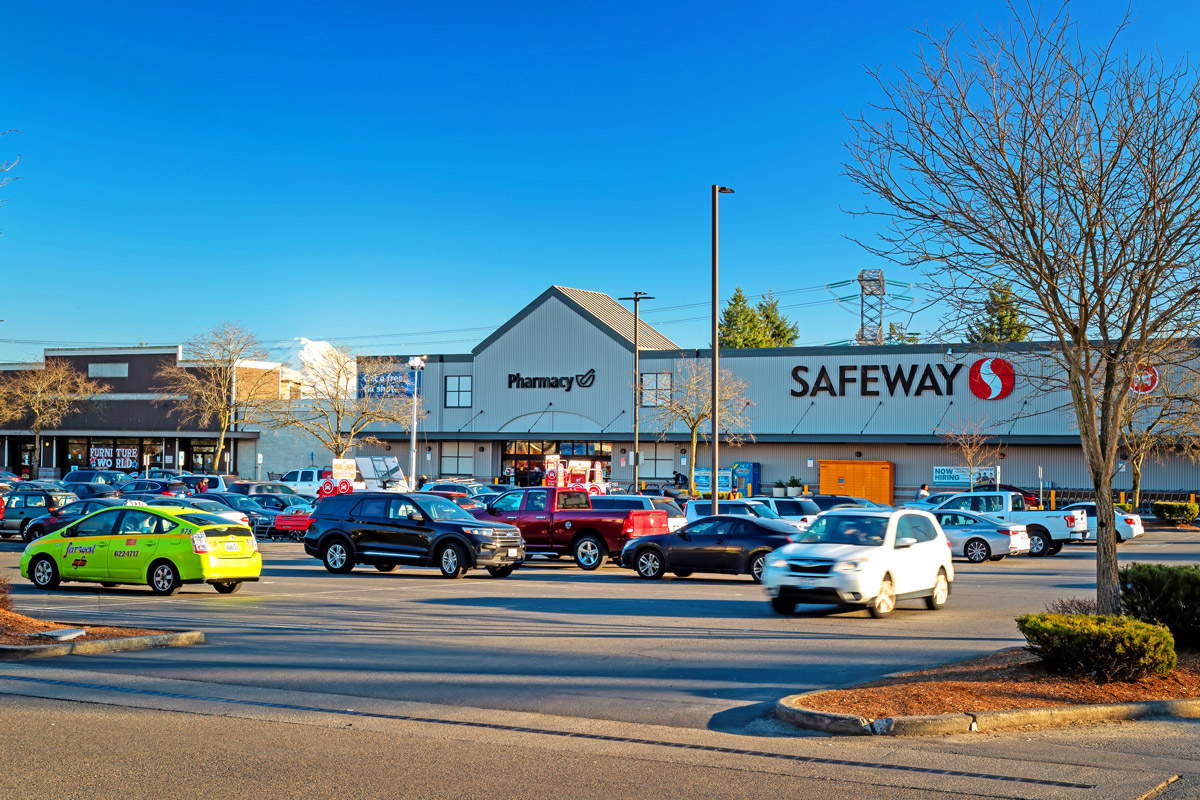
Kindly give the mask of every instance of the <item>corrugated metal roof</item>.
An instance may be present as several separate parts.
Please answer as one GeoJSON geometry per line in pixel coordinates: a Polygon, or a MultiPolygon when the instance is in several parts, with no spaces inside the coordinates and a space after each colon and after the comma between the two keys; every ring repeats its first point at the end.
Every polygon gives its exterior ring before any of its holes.
{"type": "MultiPolygon", "coordinates": [[[[634,340],[634,331],[635,319],[634,314],[617,300],[604,293],[559,286],[554,286],[555,289],[578,305],[599,323],[607,327],[632,344],[634,340]]],[[[661,334],[642,319],[638,319],[638,349],[657,350],[677,350],[679,346],[661,334]]]]}

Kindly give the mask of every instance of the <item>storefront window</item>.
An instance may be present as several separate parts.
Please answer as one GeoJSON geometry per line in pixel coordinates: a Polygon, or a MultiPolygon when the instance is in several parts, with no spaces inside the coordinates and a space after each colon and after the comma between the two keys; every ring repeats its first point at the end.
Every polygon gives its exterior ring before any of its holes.
{"type": "Polygon", "coordinates": [[[90,439],[88,449],[88,466],[92,469],[114,469],[114,444],[112,439],[90,439]]]}
{"type": "Polygon", "coordinates": [[[117,439],[114,444],[113,461],[113,469],[125,471],[141,470],[140,455],[140,441],[136,439],[117,439]]]}
{"type": "Polygon", "coordinates": [[[474,447],[473,443],[463,443],[450,442],[442,444],[441,465],[441,476],[472,476],[474,472],[473,459],[474,447]]]}
{"type": "Polygon", "coordinates": [[[88,450],[88,440],[83,438],[70,438],[67,443],[66,464],[66,472],[75,469],[83,469],[89,467],[88,450]]]}

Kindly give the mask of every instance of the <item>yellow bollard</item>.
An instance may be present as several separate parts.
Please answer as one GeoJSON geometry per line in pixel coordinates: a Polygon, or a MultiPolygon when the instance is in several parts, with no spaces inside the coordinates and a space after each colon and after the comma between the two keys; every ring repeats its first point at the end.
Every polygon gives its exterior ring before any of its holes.
{"type": "Polygon", "coordinates": [[[1189,503],[1194,503],[1196,502],[1195,497],[1195,493],[1191,493],[1189,496],[1189,503]]]}
{"type": "Polygon", "coordinates": [[[1120,500],[1119,501],[1121,505],[1125,504],[1126,500],[1126,494],[1123,490],[1119,495],[1120,500]]]}
{"type": "Polygon", "coordinates": [[[1051,489],[1050,492],[1050,510],[1056,510],[1055,497],[1055,490],[1051,489]]]}
{"type": "Polygon", "coordinates": [[[809,494],[809,487],[807,484],[803,485],[803,492],[805,495],[809,494]]]}

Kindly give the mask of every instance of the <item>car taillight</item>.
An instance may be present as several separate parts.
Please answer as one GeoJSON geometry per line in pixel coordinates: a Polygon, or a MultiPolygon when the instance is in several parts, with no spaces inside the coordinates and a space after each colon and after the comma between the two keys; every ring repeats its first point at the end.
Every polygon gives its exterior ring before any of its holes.
{"type": "Polygon", "coordinates": [[[198,531],[192,535],[192,540],[194,553],[199,554],[203,554],[211,552],[207,538],[204,532],[198,531]]]}
{"type": "Polygon", "coordinates": [[[257,545],[257,541],[254,535],[251,533],[247,546],[249,550],[254,551],[258,551],[257,545]]]}
{"type": "Polygon", "coordinates": [[[1022,531],[1011,529],[1005,530],[998,530],[997,533],[1004,535],[1014,536],[1019,534],[1022,531]]]}
{"type": "Polygon", "coordinates": [[[633,532],[634,528],[633,518],[632,515],[628,515],[623,524],[622,533],[627,536],[633,532]]]}
{"type": "Polygon", "coordinates": [[[1125,517],[1124,520],[1126,524],[1133,525],[1137,523],[1137,519],[1132,517],[1125,517]]]}
{"type": "Polygon", "coordinates": [[[168,491],[164,491],[161,495],[168,497],[175,497],[176,495],[175,493],[168,491]]]}
{"type": "Polygon", "coordinates": [[[241,523],[244,525],[249,526],[250,522],[248,516],[247,516],[243,514],[240,519],[241,519],[241,523]]]}
{"type": "Polygon", "coordinates": [[[1077,520],[1074,515],[1063,516],[1068,525],[1072,526],[1076,524],[1077,520]]]}

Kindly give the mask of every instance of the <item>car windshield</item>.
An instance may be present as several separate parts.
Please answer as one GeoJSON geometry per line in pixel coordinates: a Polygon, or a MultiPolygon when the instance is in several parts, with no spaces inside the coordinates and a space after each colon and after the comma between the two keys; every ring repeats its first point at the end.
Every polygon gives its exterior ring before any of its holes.
{"type": "Polygon", "coordinates": [[[200,510],[213,514],[221,514],[229,512],[229,508],[215,501],[204,499],[192,501],[191,505],[200,510]]]}
{"type": "Polygon", "coordinates": [[[231,523],[228,520],[210,513],[194,513],[172,512],[179,513],[181,518],[195,525],[214,525],[227,526],[231,523]]]}
{"type": "Polygon", "coordinates": [[[768,506],[761,503],[750,503],[746,505],[752,512],[758,516],[769,519],[781,519],[780,515],[768,506]]]}
{"type": "Polygon", "coordinates": [[[474,520],[474,517],[451,500],[435,496],[427,496],[420,499],[418,504],[426,514],[435,521],[450,520],[474,520]]]}
{"type": "Polygon", "coordinates": [[[861,546],[883,546],[888,522],[887,517],[858,515],[833,514],[819,517],[812,522],[800,543],[818,543],[841,544],[861,546]]]}
{"type": "Polygon", "coordinates": [[[228,495],[224,497],[230,503],[233,508],[240,510],[259,511],[263,510],[263,507],[253,500],[248,497],[236,495],[228,495]]]}

